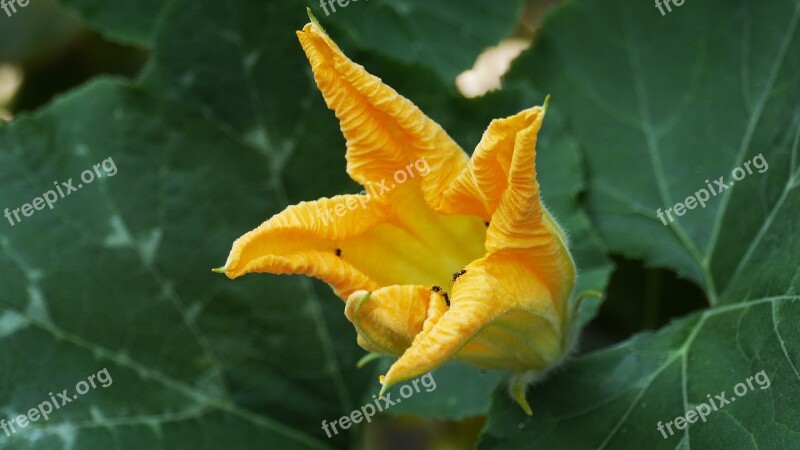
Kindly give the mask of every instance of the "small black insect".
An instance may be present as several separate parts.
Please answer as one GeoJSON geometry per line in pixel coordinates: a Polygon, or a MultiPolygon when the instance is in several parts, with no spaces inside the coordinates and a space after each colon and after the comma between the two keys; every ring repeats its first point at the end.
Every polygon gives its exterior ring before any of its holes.
{"type": "Polygon", "coordinates": [[[452,281],[454,282],[461,276],[467,273],[465,269],[461,269],[459,272],[453,273],[452,277],[452,281]]]}
{"type": "Polygon", "coordinates": [[[490,222],[486,221],[488,222],[484,222],[486,227],[489,227],[490,226],[490,222]]]}
{"type": "Polygon", "coordinates": [[[434,285],[431,289],[434,292],[440,293],[444,298],[447,306],[449,307],[450,306],[450,302],[448,294],[442,290],[443,289],[439,286],[434,285]]]}
{"type": "Polygon", "coordinates": [[[341,257],[342,252],[341,249],[337,248],[335,251],[335,253],[337,257],[341,257]]]}

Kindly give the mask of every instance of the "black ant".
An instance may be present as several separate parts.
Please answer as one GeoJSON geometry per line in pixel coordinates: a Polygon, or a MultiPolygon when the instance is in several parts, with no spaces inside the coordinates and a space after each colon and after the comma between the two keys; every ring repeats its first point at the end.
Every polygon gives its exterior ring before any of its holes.
{"type": "Polygon", "coordinates": [[[445,292],[443,292],[440,286],[434,286],[430,289],[434,292],[440,293],[444,298],[447,306],[449,307],[450,306],[450,302],[448,294],[445,292]]]}
{"type": "Polygon", "coordinates": [[[342,252],[340,248],[337,248],[335,251],[335,253],[337,257],[341,257],[342,252]]]}
{"type": "Polygon", "coordinates": [[[453,273],[452,277],[452,281],[454,282],[461,276],[465,274],[466,274],[467,271],[465,269],[461,269],[459,272],[453,273]]]}

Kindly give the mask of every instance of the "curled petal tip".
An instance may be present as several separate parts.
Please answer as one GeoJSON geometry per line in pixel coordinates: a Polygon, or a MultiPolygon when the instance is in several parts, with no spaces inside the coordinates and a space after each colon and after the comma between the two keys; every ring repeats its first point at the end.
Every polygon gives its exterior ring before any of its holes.
{"type": "Polygon", "coordinates": [[[587,290],[582,292],[578,295],[577,299],[579,302],[583,300],[588,297],[596,297],[600,299],[604,299],[603,293],[595,290],[587,290]]]}
{"type": "Polygon", "coordinates": [[[605,299],[604,298],[603,293],[595,290],[586,290],[577,295],[575,300],[574,307],[576,310],[582,303],[585,299],[591,297],[595,297],[601,300],[605,299]]]}
{"type": "Polygon", "coordinates": [[[352,292],[348,298],[348,302],[350,300],[356,301],[359,303],[361,303],[368,300],[371,295],[371,292],[366,290],[357,290],[353,292],[352,292]]]}
{"type": "Polygon", "coordinates": [[[325,31],[323,27],[322,27],[317,19],[314,15],[310,7],[306,7],[308,16],[311,21],[321,32],[325,33],[325,31]]]}
{"type": "Polygon", "coordinates": [[[370,362],[381,357],[381,354],[376,352],[371,352],[362,357],[356,364],[356,367],[360,369],[370,362]]]}
{"type": "Polygon", "coordinates": [[[351,293],[346,302],[345,312],[345,316],[352,321],[354,320],[358,310],[360,309],[364,302],[370,298],[371,292],[364,290],[358,290],[352,293],[351,293]]]}

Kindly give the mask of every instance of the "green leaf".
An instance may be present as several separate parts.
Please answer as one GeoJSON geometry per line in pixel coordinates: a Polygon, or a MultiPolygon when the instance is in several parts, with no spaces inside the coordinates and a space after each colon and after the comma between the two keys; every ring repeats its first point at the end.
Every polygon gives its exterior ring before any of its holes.
{"type": "Polygon", "coordinates": [[[656,334],[644,334],[616,347],[580,358],[535,390],[528,398],[535,414],[528,418],[499,391],[479,449],[514,448],[640,448],[643,441],[652,449],[695,448],[794,448],[789,444],[800,439],[800,414],[795,406],[800,395],[800,353],[796,344],[800,336],[796,325],[800,310],[800,296],[779,296],[711,309],[674,323],[656,334]],[[718,399],[704,422],[695,417],[696,422],[682,430],[672,427],[674,434],[658,431],[658,423],[671,421],[703,403],[708,404],[723,392],[730,404],[724,405],[718,399]],[[753,379],[761,370],[760,383],[753,379]]]}
{"type": "Polygon", "coordinates": [[[23,448],[39,448],[36,439],[79,443],[78,448],[100,447],[114,435],[123,442],[131,442],[128,432],[163,446],[179,440],[184,447],[218,448],[226,438],[241,445],[284,445],[290,448],[324,448],[319,416],[337,416],[352,409],[366,375],[355,370],[355,360],[361,355],[354,345],[340,346],[331,336],[354,334],[344,321],[326,323],[326,317],[342,314],[340,301],[301,278],[255,277],[236,284],[210,272],[246,223],[258,223],[267,210],[278,211],[286,201],[264,177],[265,157],[231,138],[193,111],[162,101],[144,90],[102,80],[59,102],[32,118],[18,120],[1,130],[3,178],[2,199],[13,208],[54,187],[51,180],[79,182],[82,171],[110,158],[119,171],[89,184],[13,227],[7,224],[1,232],[0,281],[4,293],[0,307],[0,321],[7,362],[25,349],[25,364],[4,372],[3,382],[16,387],[3,403],[4,416],[23,412],[44,400],[48,391],[59,392],[106,366],[115,381],[112,386],[57,413],[51,420],[12,437],[23,448]],[[203,434],[223,433],[230,435],[219,442],[203,434]]]}
{"type": "Polygon", "coordinates": [[[602,3],[577,0],[558,9],[545,23],[537,44],[516,65],[506,81],[512,85],[533,85],[553,95],[588,162],[587,201],[591,217],[611,251],[646,260],[646,264],[671,268],[703,287],[713,307],[683,319],[654,334],[643,334],[610,349],[578,358],[528,394],[535,415],[527,418],[499,391],[479,448],[640,448],[643,442],[654,448],[790,448],[800,437],[800,415],[793,405],[800,401],[800,338],[796,325],[800,317],[797,218],[800,214],[800,149],[800,87],[796,75],[800,69],[798,29],[800,3],[784,1],[734,5],[720,1],[685,3],[664,17],[651,4],[616,1],[602,3]],[[763,370],[772,382],[768,390],[756,389],[701,421],[664,438],[657,427],[723,391],[730,396],[735,385],[763,370]],[[663,226],[655,211],[672,207],[722,175],[730,183],[732,171],[762,153],[770,169],[748,175],[731,188],[663,226]]]}
{"type": "Polygon", "coordinates": [[[776,1],[759,14],[745,5],[734,8],[720,1],[678,8],[664,18],[651,5],[623,6],[621,2],[600,6],[580,1],[559,10],[543,30],[538,47],[516,65],[509,83],[531,83],[553,94],[553,100],[561,105],[585,153],[590,175],[588,203],[592,217],[611,250],[644,259],[651,265],[669,267],[699,284],[707,292],[711,304],[737,302],[753,296],[783,294],[800,282],[795,265],[800,249],[800,237],[791,230],[800,209],[798,141],[800,137],[800,110],[797,103],[800,42],[796,33],[800,9],[795,2],[776,1]],[[733,180],[730,172],[762,153],[770,169],[761,174],[751,162],[752,174],[707,201],[705,209],[698,205],[665,226],[657,216],[657,209],[666,210],[691,195],[723,176],[727,186],[733,180]],[[733,38],[728,31],[741,30],[733,38]]]}
{"type": "Polygon", "coordinates": [[[151,48],[153,44],[153,35],[159,14],[170,0],[141,0],[134,2],[112,2],[101,0],[62,0],[67,7],[76,11],[96,30],[107,37],[122,43],[131,44],[146,48],[151,48]]]}
{"type": "Polygon", "coordinates": [[[324,27],[330,26],[344,31],[359,48],[371,50],[405,63],[416,64],[432,69],[441,80],[452,86],[459,73],[472,67],[478,55],[485,49],[512,35],[519,20],[523,2],[519,0],[497,2],[490,0],[467,0],[456,3],[434,2],[423,0],[342,0],[346,7],[340,7],[336,0],[327,0],[323,3],[312,2],[311,8],[324,27]]]}
{"type": "Polygon", "coordinates": [[[146,87],[176,101],[192,103],[206,115],[255,150],[268,156],[272,162],[271,172],[283,182],[277,189],[284,191],[290,204],[346,191],[357,192],[356,185],[345,175],[344,142],[335,117],[328,110],[311,77],[309,65],[295,34],[309,20],[304,9],[291,2],[242,1],[221,10],[217,1],[175,0],[166,8],[161,27],[156,38],[157,48],[153,62],[144,75],[143,82],[146,87]],[[325,168],[315,177],[309,177],[308,168],[325,168]],[[270,26],[263,25],[268,18],[270,26]]]}
{"type": "MultiPolygon", "coordinates": [[[[429,377],[425,375],[401,383],[391,388],[387,393],[394,404],[390,404],[384,413],[392,416],[413,415],[439,419],[460,420],[470,417],[487,415],[491,404],[492,392],[506,380],[507,374],[502,371],[492,371],[480,370],[462,363],[450,362],[432,371],[429,377]]],[[[378,383],[369,386],[362,398],[362,404],[374,403],[381,388],[378,383]]],[[[379,375],[387,372],[394,358],[382,358],[376,367],[374,380],[379,375]]],[[[386,405],[386,401],[380,401],[382,407],[386,405]]]]}

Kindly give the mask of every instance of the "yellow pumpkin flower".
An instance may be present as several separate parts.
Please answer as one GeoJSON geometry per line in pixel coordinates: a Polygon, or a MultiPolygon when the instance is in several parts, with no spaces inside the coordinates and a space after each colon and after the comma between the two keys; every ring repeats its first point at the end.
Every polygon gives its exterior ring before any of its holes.
{"type": "Polygon", "coordinates": [[[562,230],[542,204],[535,169],[535,148],[546,107],[534,107],[507,118],[492,121],[471,158],[442,129],[411,102],[346,57],[315,20],[297,34],[313,70],[315,80],[329,108],[335,112],[347,142],[347,173],[366,189],[360,194],[338,196],[292,205],[235,241],[225,266],[217,270],[234,279],[247,273],[302,274],[326,281],[346,304],[345,315],[356,327],[358,344],[368,351],[400,356],[381,379],[384,388],[427,372],[453,358],[481,368],[512,370],[511,394],[530,415],[524,392],[528,383],[562,359],[573,340],[574,309],[568,306],[577,273],[562,230]]]}

